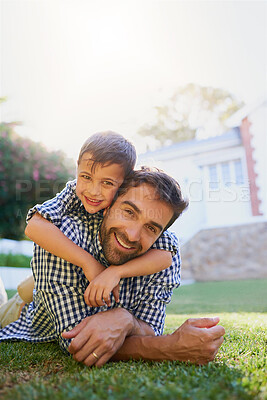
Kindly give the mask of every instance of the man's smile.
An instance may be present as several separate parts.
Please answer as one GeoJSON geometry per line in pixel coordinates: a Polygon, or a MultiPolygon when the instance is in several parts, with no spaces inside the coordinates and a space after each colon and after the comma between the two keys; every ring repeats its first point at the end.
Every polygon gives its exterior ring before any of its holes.
{"type": "Polygon", "coordinates": [[[118,236],[115,231],[114,234],[114,238],[115,236],[116,241],[120,246],[121,247],[126,250],[134,250],[137,248],[134,246],[130,245],[125,242],[125,238],[123,241],[122,237],[118,237],[118,236]]]}

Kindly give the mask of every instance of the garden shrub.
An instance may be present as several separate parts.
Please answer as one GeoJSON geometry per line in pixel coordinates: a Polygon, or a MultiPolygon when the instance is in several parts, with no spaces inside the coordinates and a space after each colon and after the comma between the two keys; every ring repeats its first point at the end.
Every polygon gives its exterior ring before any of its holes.
{"type": "Polygon", "coordinates": [[[0,268],[1,266],[29,268],[30,268],[30,264],[32,257],[24,255],[18,254],[11,254],[13,253],[3,254],[1,252],[0,257],[0,268]]]}
{"type": "Polygon", "coordinates": [[[66,157],[63,152],[57,151],[49,151],[41,144],[26,138],[23,138],[16,134],[11,124],[1,123],[0,126],[0,237],[19,240],[24,237],[25,220],[28,209],[37,203],[42,203],[46,200],[53,197],[64,187],[66,182],[75,176],[75,169],[74,162],[66,157]]]}

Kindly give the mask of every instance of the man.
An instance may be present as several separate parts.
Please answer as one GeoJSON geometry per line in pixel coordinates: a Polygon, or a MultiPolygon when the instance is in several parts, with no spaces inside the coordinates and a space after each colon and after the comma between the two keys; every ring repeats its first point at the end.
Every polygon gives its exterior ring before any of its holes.
{"type": "MultiPolygon", "coordinates": [[[[173,288],[177,286],[178,264],[174,262],[172,266],[161,272],[147,277],[131,278],[124,280],[121,289],[121,302],[120,307],[114,307],[84,318],[75,328],[61,334],[64,339],[72,340],[69,346],[69,352],[73,355],[74,359],[89,366],[93,365],[101,366],[109,360],[145,359],[152,360],[173,360],[190,361],[202,364],[212,360],[215,356],[223,340],[224,328],[217,326],[219,319],[215,318],[188,320],[177,330],[172,335],[154,336],[161,332],[164,324],[166,303],[169,301],[173,288]]],[[[174,180],[161,172],[140,171],[134,173],[131,181],[122,186],[119,196],[106,214],[100,228],[100,237],[104,255],[109,264],[119,264],[146,252],[152,245],[164,229],[172,224],[185,208],[186,204],[181,197],[180,188],[174,180]]]]}

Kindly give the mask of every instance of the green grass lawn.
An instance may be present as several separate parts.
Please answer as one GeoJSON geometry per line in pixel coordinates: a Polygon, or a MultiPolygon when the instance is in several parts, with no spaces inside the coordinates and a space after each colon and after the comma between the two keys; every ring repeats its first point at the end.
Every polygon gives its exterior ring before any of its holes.
{"type": "Polygon", "coordinates": [[[177,362],[149,363],[145,362],[109,363],[99,370],[95,368],[90,369],[73,361],[71,357],[64,355],[55,343],[46,344],[12,343],[0,343],[0,398],[4,400],[59,399],[86,399],[90,400],[97,399],[151,399],[156,400],[193,399],[267,399],[266,378],[266,356],[267,300],[266,294],[267,280],[251,280],[247,281],[200,283],[182,287],[175,291],[172,302],[168,307],[168,314],[166,320],[166,333],[170,333],[189,317],[209,315],[219,315],[226,330],[225,340],[214,362],[204,366],[197,366],[186,363],[177,362]]]}

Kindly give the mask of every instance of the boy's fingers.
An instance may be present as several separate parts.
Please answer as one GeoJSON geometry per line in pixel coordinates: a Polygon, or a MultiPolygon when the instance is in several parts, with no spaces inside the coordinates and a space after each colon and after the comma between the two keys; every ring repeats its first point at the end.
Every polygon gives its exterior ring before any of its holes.
{"type": "Polygon", "coordinates": [[[109,292],[105,291],[103,293],[103,298],[105,302],[109,307],[111,303],[110,299],[110,295],[109,292]]]}
{"type": "Polygon", "coordinates": [[[93,306],[89,298],[86,298],[85,301],[88,306],[91,307],[93,306]]]}
{"type": "Polygon", "coordinates": [[[90,293],[87,292],[87,289],[84,293],[84,299],[85,303],[89,306],[91,305],[90,302],[90,293]]]}
{"type": "Polygon", "coordinates": [[[98,305],[96,301],[96,294],[97,296],[96,289],[93,287],[91,287],[89,299],[89,301],[92,307],[97,307],[98,305]]]}
{"type": "Polygon", "coordinates": [[[90,302],[87,296],[84,295],[84,299],[86,304],[89,306],[91,306],[90,302]]]}
{"type": "Polygon", "coordinates": [[[84,293],[84,298],[85,302],[89,307],[90,305],[90,290],[89,285],[88,285],[84,293]]]}
{"type": "Polygon", "coordinates": [[[119,302],[119,286],[117,285],[113,290],[112,292],[116,302],[119,302]]]}
{"type": "Polygon", "coordinates": [[[97,291],[96,294],[95,301],[96,299],[97,306],[101,306],[105,304],[103,300],[103,290],[101,289],[97,291]]]}

